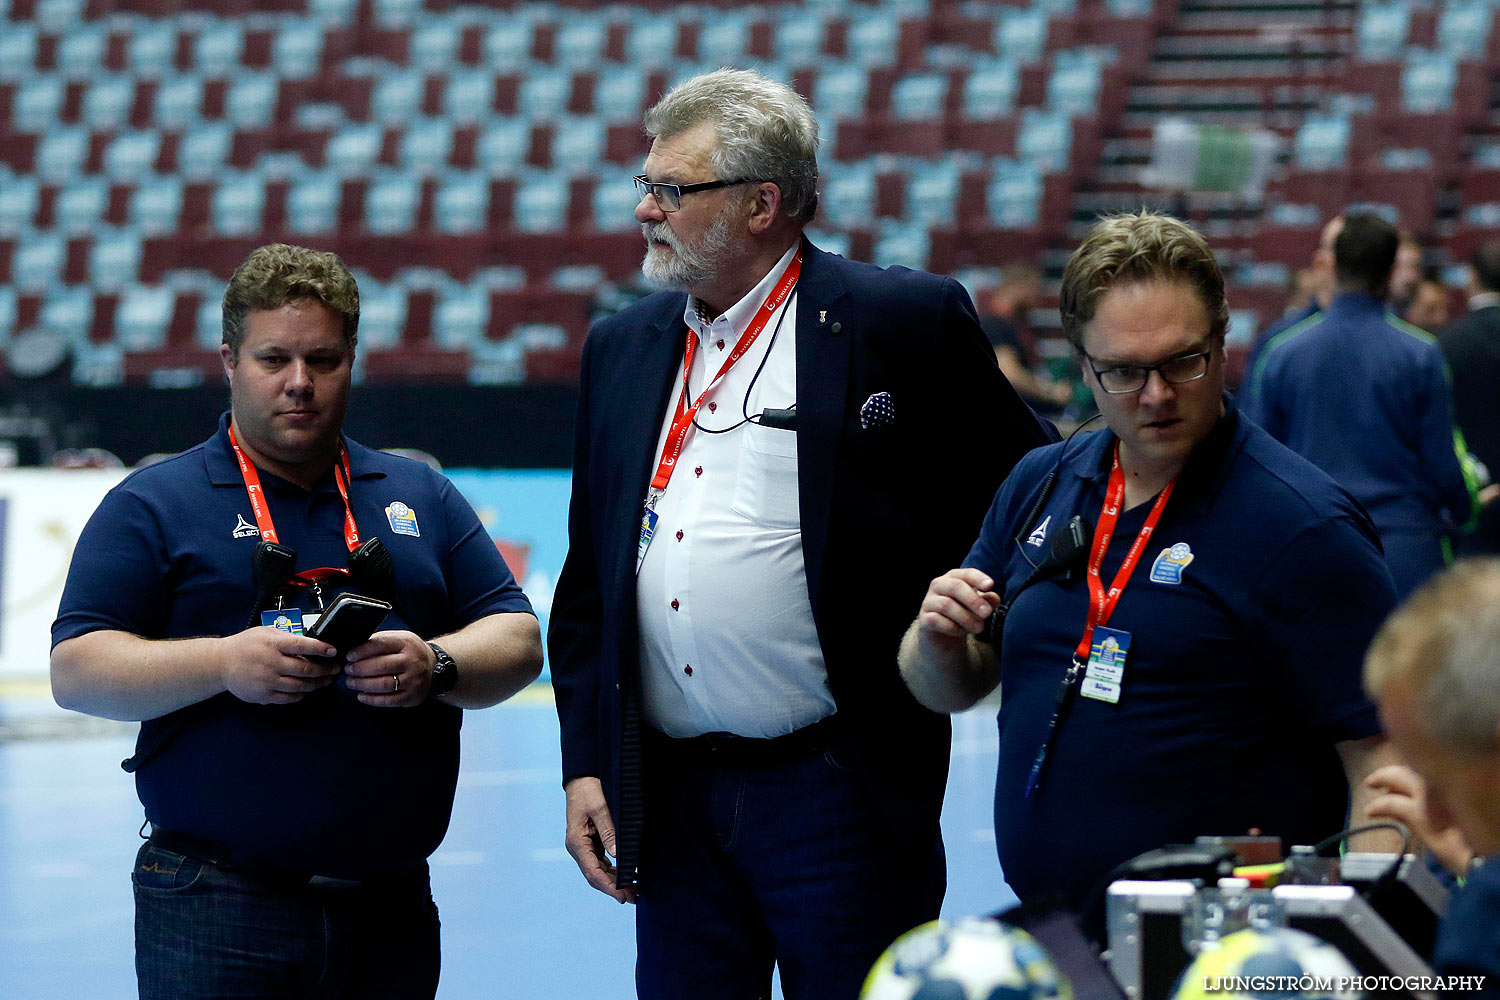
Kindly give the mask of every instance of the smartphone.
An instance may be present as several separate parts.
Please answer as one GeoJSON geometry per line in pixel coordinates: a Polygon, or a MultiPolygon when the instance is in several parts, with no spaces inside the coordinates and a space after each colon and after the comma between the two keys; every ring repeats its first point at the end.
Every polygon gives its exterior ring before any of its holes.
{"type": "Polygon", "coordinates": [[[305,631],[305,635],[334,646],[340,656],[364,642],[378,627],[393,607],[389,602],[353,593],[344,593],[339,595],[313,625],[305,631]]]}

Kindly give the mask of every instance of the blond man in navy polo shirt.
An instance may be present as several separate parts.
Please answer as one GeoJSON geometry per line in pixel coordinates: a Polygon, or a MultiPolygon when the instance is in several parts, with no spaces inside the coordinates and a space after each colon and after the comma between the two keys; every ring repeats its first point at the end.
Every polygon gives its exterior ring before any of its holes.
{"type": "Polygon", "coordinates": [[[281,244],[256,249],[232,276],[225,294],[222,356],[232,405],[210,440],[130,476],[107,495],[79,538],[53,633],[52,684],[58,704],[81,712],[143,723],[131,769],[152,831],[134,868],[138,989],[144,998],[315,996],[407,1000],[435,995],[439,964],[438,920],[425,863],[446,832],[456,783],[461,709],[493,705],[536,678],[541,664],[539,629],[533,611],[473,511],[446,478],[419,463],[374,451],[342,435],[360,308],[355,279],[336,256],[281,244]],[[344,590],[380,597],[395,605],[373,635],[344,652],[302,632],[344,590]]]}

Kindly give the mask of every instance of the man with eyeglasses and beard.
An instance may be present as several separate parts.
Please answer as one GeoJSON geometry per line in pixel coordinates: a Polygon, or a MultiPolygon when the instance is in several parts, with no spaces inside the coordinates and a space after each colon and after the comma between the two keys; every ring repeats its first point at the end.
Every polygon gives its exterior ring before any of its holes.
{"type": "Polygon", "coordinates": [[[1367,515],[1342,488],[1240,415],[1224,388],[1227,306],[1221,273],[1203,237],[1176,219],[1146,213],[1104,219],[1071,257],[1061,287],[1062,324],[1107,427],[1026,456],[1001,488],[967,559],[933,582],[901,646],[901,670],[916,698],[936,711],[963,711],[1001,684],[1000,743],[995,809],[998,852],[1007,880],[1024,902],[1058,895],[1096,937],[1102,933],[1102,897],[1112,870],[1140,853],[1207,835],[1243,835],[1255,829],[1291,844],[1312,844],[1344,828],[1352,790],[1355,824],[1373,793],[1359,782],[1387,757],[1376,712],[1360,688],[1361,654],[1393,601],[1393,586],[1367,515]]]}
{"type": "Polygon", "coordinates": [[[903,609],[918,600],[930,577],[961,555],[999,481],[1022,454],[1050,437],[999,373],[968,296],[955,281],[897,267],[883,270],[818,251],[802,234],[816,211],[817,125],[800,95],[753,72],[723,70],[684,81],[646,114],[651,150],[637,183],[647,279],[666,289],[595,325],[584,350],[567,557],[556,591],[548,640],[562,734],[568,848],[591,886],[637,908],[637,987],[641,998],[764,998],[777,963],[787,998],[854,998],[872,962],[897,934],[937,915],[946,879],[938,823],[950,742],[947,718],[919,707],[902,686],[894,659],[903,609]]]}

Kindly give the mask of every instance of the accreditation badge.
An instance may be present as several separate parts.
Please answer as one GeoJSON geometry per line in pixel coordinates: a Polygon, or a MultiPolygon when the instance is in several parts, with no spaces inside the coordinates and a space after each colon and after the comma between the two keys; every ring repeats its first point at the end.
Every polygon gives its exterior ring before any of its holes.
{"type": "Polygon", "coordinates": [[[1080,693],[1085,697],[1113,704],[1118,703],[1131,639],[1130,633],[1102,626],[1096,626],[1093,633],[1089,659],[1080,693]]]}
{"type": "Polygon", "coordinates": [[[643,510],[643,514],[640,524],[640,533],[638,543],[636,574],[638,575],[643,564],[644,559],[654,534],[655,528],[659,519],[659,514],[648,505],[643,510]]]}
{"type": "Polygon", "coordinates": [[[304,623],[302,613],[299,609],[273,609],[261,611],[262,626],[269,626],[296,635],[304,635],[304,623]]]}

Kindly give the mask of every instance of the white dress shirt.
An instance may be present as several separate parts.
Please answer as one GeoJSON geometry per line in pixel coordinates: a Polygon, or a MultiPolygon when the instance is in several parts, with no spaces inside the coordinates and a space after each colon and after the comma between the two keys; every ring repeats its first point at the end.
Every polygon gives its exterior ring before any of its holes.
{"type": "MultiPolygon", "coordinates": [[[[674,738],[723,731],[751,737],[775,737],[809,725],[835,711],[810,605],[801,539],[796,432],[744,422],[745,414],[792,407],[796,398],[796,290],[766,324],[758,339],[706,397],[686,438],[669,485],[654,507],[660,517],[637,578],[640,656],[646,721],[674,738]],[[721,435],[704,431],[734,427],[721,435]]],[[[796,251],[795,245],[745,297],[712,322],[701,317],[696,299],[689,297],[684,319],[697,341],[687,406],[707,387],[771,293],[796,251]]],[[[665,417],[652,462],[659,461],[681,393],[681,368],[665,417]]]]}

